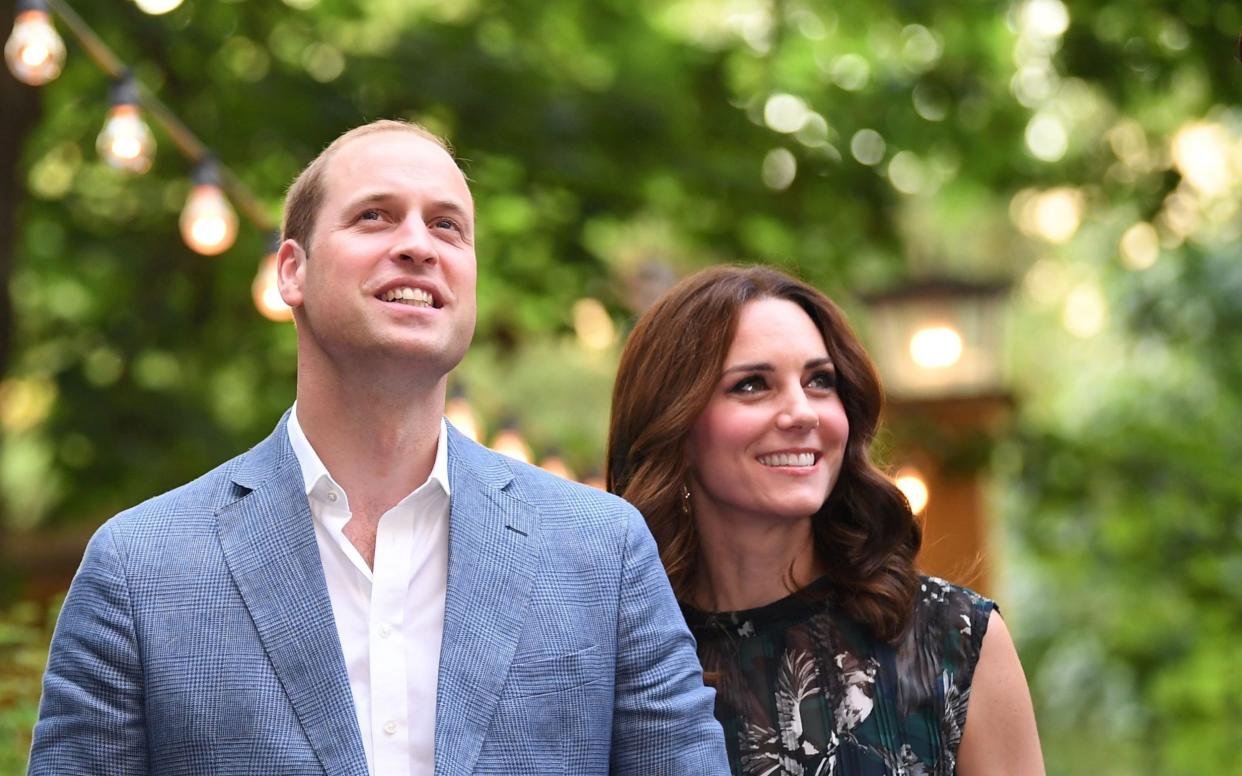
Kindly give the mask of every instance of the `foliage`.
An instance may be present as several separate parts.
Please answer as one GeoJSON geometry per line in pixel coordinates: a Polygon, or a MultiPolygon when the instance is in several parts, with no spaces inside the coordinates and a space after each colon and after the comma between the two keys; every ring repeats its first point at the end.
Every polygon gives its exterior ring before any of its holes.
{"type": "MultiPolygon", "coordinates": [[[[452,137],[470,173],[479,219],[480,317],[476,346],[456,377],[493,431],[505,416],[518,417],[541,453],[559,446],[581,473],[598,467],[615,349],[588,352],[573,339],[573,302],[597,297],[621,327],[669,277],[721,260],[764,260],[795,270],[838,298],[866,324],[855,294],[905,278],[937,274],[1016,278],[1013,361],[1019,427],[995,454],[1012,571],[1005,601],[1031,677],[1051,772],[1069,774],[1237,772],[1231,734],[1240,726],[1237,633],[1242,585],[1242,491],[1234,471],[1242,412],[1242,277],[1231,248],[1241,234],[1238,67],[1231,54],[1242,11],[1209,0],[814,3],[804,0],[287,0],[282,3],[188,2],[165,17],[145,17],[129,4],[80,4],[79,13],[256,193],[274,218],[287,181],[342,129],[379,116],[413,117],[452,137]]],[[[193,256],[175,234],[188,171],[165,136],[154,169],[128,179],[97,162],[92,146],[104,113],[105,80],[73,44],[65,74],[41,91],[44,118],[22,149],[28,199],[18,213],[15,356],[0,390],[0,513],[10,530],[85,525],[202,472],[265,435],[294,394],[293,330],[257,318],[248,289],[268,236],[245,229],[236,247],[215,260],[193,256]]]]}
{"type": "Polygon", "coordinates": [[[0,773],[13,774],[25,771],[30,746],[31,734],[37,715],[42,671],[47,659],[48,647],[58,606],[47,608],[28,602],[17,605],[0,615],[0,773]]]}

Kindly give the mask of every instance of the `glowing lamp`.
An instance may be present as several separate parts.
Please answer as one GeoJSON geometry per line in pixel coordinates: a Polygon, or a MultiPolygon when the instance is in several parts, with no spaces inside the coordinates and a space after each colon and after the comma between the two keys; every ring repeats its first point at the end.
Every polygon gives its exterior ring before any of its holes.
{"type": "Polygon", "coordinates": [[[525,463],[530,463],[532,459],[529,448],[515,427],[506,425],[497,435],[492,442],[491,449],[525,463]]]}
{"type": "Polygon", "coordinates": [[[149,128],[140,115],[137,89],[132,77],[124,75],[113,84],[110,94],[110,107],[107,120],[97,139],[97,149],[101,157],[114,168],[137,174],[144,173],[150,168],[155,150],[155,140],[149,128]]]}
{"type": "Polygon", "coordinates": [[[135,0],[135,4],[145,13],[152,15],[161,15],[176,9],[182,5],[183,0],[135,0]]]}
{"type": "Polygon", "coordinates": [[[481,435],[477,419],[469,402],[460,392],[456,392],[446,403],[445,414],[449,422],[462,434],[473,441],[478,441],[481,435]]]}
{"type": "Polygon", "coordinates": [[[876,362],[888,393],[896,398],[912,400],[993,396],[1003,394],[1003,326],[1004,302],[1008,288],[1007,283],[973,283],[939,280],[909,285],[867,297],[869,308],[870,353],[876,362]]]}
{"type": "Polygon", "coordinates": [[[921,514],[929,502],[929,488],[925,479],[918,470],[907,467],[898,471],[894,479],[896,485],[906,498],[910,505],[911,511],[915,514],[921,514]]]}
{"type": "Polygon", "coordinates": [[[257,310],[266,318],[275,322],[285,322],[291,320],[293,316],[291,308],[286,304],[280,294],[278,285],[277,262],[277,249],[279,245],[279,235],[274,235],[273,240],[273,247],[261,262],[252,286],[252,298],[257,310]]]}
{"type": "Polygon", "coordinates": [[[42,0],[19,0],[14,25],[4,49],[6,62],[10,70],[17,79],[31,86],[40,86],[56,78],[62,71],[66,53],[64,42],[53,27],[46,3],[42,0]]]}
{"type": "Polygon", "coordinates": [[[548,472],[567,480],[576,481],[574,474],[562,457],[558,454],[552,453],[541,461],[539,467],[548,472]]]}
{"type": "Polygon", "coordinates": [[[218,255],[231,247],[237,235],[237,217],[220,188],[219,172],[213,159],[201,160],[194,172],[192,188],[180,218],[180,228],[183,239],[190,248],[200,254],[210,256],[218,255]]]}

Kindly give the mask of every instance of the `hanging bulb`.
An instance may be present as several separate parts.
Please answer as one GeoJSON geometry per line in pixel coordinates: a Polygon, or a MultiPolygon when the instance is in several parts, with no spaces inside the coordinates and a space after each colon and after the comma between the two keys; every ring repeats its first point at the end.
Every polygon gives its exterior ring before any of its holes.
{"type": "Polygon", "coordinates": [[[458,388],[446,402],[445,415],[449,422],[462,434],[473,441],[478,441],[480,437],[478,422],[468,401],[458,388]]]}
{"type": "Polygon", "coordinates": [[[539,464],[540,468],[548,472],[567,480],[576,481],[575,475],[561,456],[558,451],[552,451],[539,464]]]}
{"type": "Polygon", "coordinates": [[[176,9],[182,5],[183,0],[135,0],[135,4],[145,13],[152,15],[161,15],[176,9]]]}
{"type": "Polygon", "coordinates": [[[31,86],[40,86],[56,78],[62,70],[66,54],[64,43],[53,27],[45,0],[19,0],[13,30],[4,48],[5,58],[9,68],[17,79],[31,86]]]}
{"type": "Polygon", "coordinates": [[[136,84],[129,74],[125,73],[113,83],[109,96],[110,107],[108,117],[102,130],[97,139],[97,149],[102,158],[113,168],[137,174],[145,173],[150,167],[155,150],[155,141],[149,128],[140,115],[138,94],[136,84]]]}
{"type": "Polygon", "coordinates": [[[493,450],[525,463],[531,463],[531,452],[514,425],[506,425],[497,435],[494,439],[491,446],[493,450]]]}
{"type": "Polygon", "coordinates": [[[203,157],[196,167],[193,177],[194,184],[180,218],[180,228],[184,240],[191,249],[200,254],[210,256],[218,255],[231,247],[237,235],[237,217],[220,188],[219,172],[214,157],[203,157]]]}
{"type": "Polygon", "coordinates": [[[277,322],[285,322],[291,320],[293,316],[291,308],[286,304],[280,294],[278,285],[277,262],[277,253],[280,243],[279,233],[273,233],[269,252],[260,263],[258,271],[252,285],[252,297],[257,310],[267,319],[277,322]]]}

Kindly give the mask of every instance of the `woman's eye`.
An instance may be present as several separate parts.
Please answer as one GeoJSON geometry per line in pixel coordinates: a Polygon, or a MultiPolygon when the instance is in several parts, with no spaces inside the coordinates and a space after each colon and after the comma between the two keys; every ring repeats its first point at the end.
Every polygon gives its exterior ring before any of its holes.
{"type": "Polygon", "coordinates": [[[734,384],[729,390],[730,393],[740,394],[744,395],[757,393],[767,388],[767,383],[761,376],[755,375],[743,379],[734,384]]]}
{"type": "Polygon", "coordinates": [[[837,384],[835,371],[818,371],[811,375],[807,383],[808,387],[817,388],[823,390],[834,390],[837,384]]]}

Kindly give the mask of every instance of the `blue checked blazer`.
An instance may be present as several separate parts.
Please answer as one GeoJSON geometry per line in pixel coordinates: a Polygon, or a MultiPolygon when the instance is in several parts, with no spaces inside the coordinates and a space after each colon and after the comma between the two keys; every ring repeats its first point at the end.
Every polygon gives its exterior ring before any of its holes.
{"type": "MultiPolygon", "coordinates": [[[[110,519],[93,537],[66,599],[52,643],[28,772],[41,775],[186,774],[367,774],[366,762],[300,470],[286,433],[287,414],[268,439],[205,476],[110,519]]],[[[704,687],[693,646],[642,518],[626,502],[492,453],[449,428],[449,475],[452,490],[446,607],[435,715],[435,773],[439,776],[478,774],[630,774],[644,776],[728,773],[721,730],[713,715],[714,691],[704,687]]]]}

